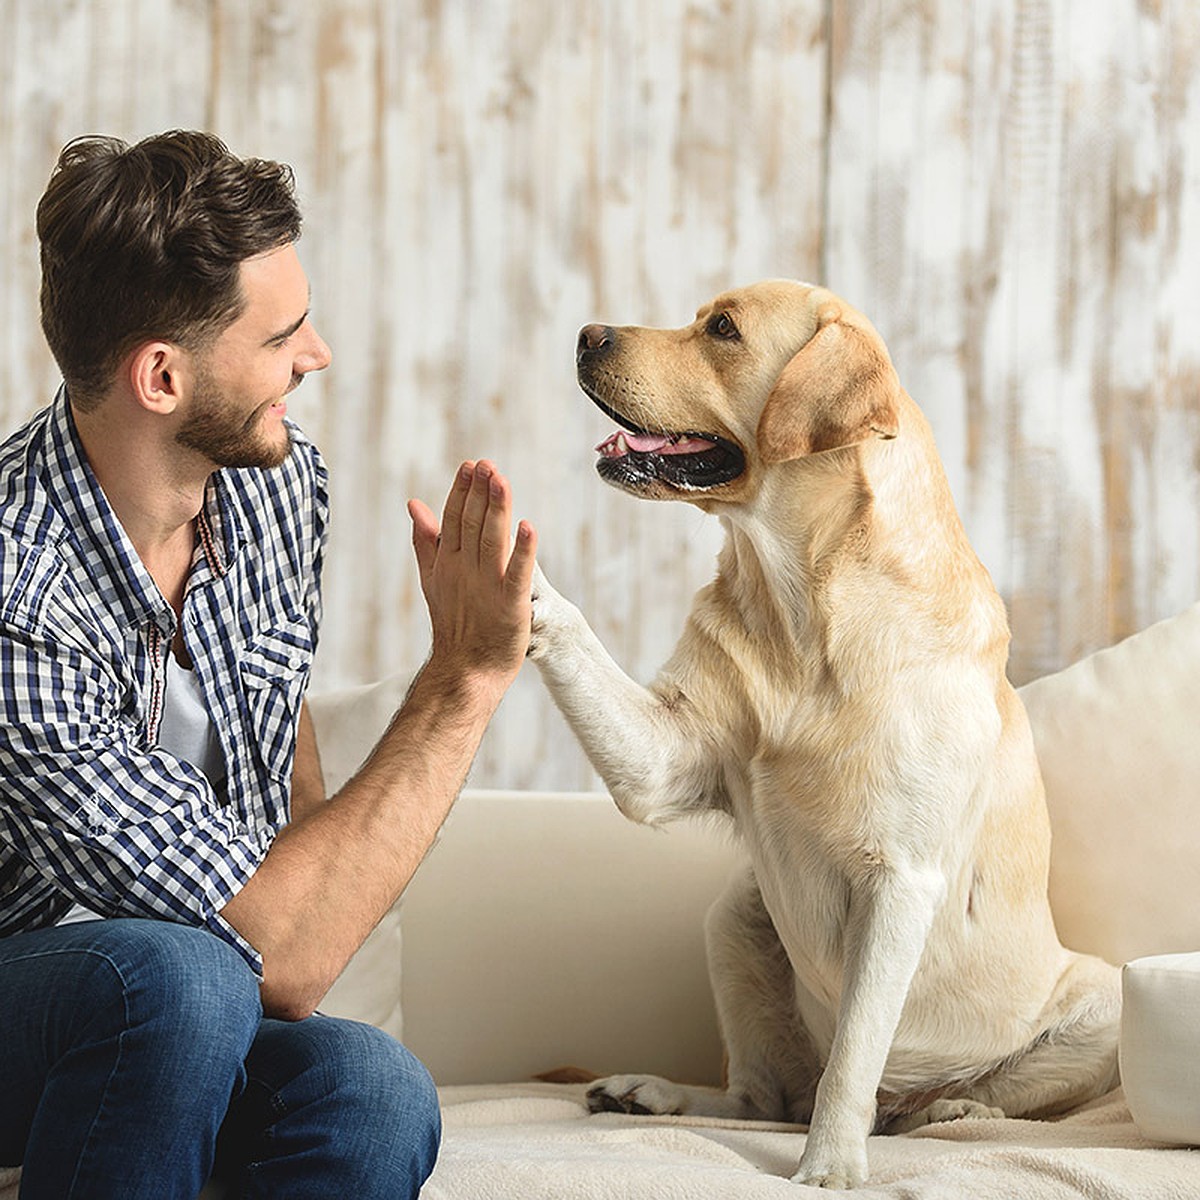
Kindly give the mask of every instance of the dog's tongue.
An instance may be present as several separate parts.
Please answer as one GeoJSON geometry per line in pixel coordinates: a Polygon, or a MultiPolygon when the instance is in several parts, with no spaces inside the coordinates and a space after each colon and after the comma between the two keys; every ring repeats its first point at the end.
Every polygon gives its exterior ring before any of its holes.
{"type": "Polygon", "coordinates": [[[699,453],[713,448],[714,443],[705,439],[697,438],[683,438],[675,440],[666,435],[640,434],[619,430],[595,449],[605,457],[619,457],[631,450],[644,453],[677,454],[699,453]]]}
{"type": "Polygon", "coordinates": [[[623,434],[625,442],[629,449],[641,452],[661,452],[669,446],[670,438],[664,435],[640,434],[626,432],[623,434]]]}

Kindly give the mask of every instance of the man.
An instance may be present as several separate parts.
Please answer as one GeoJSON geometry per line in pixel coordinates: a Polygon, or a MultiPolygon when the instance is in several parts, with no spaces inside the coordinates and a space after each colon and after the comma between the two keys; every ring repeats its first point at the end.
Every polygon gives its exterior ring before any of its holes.
{"type": "Polygon", "coordinates": [[[38,209],[44,331],[65,379],[56,401],[0,447],[0,1070],[0,1165],[23,1163],[22,1197],[195,1197],[214,1164],[242,1196],[414,1196],[432,1167],[440,1134],[436,1097],[425,1069],[394,1040],[370,1027],[312,1014],[322,995],[413,874],[461,787],[484,730],[527,650],[535,532],[523,521],[511,542],[511,490],[490,462],[462,464],[438,520],[420,501],[410,503],[416,558],[433,628],[431,655],[371,758],[339,793],[327,801],[304,693],[316,640],[327,510],[324,467],[316,450],[286,419],[286,395],[331,355],[309,321],[309,288],[294,247],[301,225],[288,167],[234,156],[213,136],[175,131],[134,145],[93,137],[66,146],[38,209]]]}

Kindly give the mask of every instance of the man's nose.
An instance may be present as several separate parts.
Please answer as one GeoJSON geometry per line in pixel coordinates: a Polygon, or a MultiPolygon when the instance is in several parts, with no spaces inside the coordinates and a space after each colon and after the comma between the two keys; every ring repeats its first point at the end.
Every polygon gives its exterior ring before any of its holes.
{"type": "Polygon", "coordinates": [[[332,358],[331,349],[310,324],[309,329],[309,344],[305,346],[301,355],[297,358],[295,366],[296,370],[302,373],[317,370],[323,370],[329,366],[332,358]]]}

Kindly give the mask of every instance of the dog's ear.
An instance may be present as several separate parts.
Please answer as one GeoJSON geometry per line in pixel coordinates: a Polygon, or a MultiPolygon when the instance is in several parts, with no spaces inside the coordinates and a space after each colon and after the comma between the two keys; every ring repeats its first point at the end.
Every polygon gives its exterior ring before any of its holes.
{"type": "Polygon", "coordinates": [[[822,314],[825,318],[817,332],[785,366],[771,392],[758,422],[757,442],[760,455],[768,465],[862,442],[874,437],[889,439],[898,435],[898,377],[877,335],[832,314],[822,314]]]}

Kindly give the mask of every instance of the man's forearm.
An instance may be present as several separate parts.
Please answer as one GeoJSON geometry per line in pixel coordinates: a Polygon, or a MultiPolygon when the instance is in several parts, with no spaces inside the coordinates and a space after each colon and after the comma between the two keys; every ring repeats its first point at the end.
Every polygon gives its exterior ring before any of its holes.
{"type": "Polygon", "coordinates": [[[463,785],[485,730],[502,697],[505,687],[482,677],[462,677],[431,661],[417,674],[402,705],[384,735],[359,772],[334,799],[339,800],[349,792],[356,799],[360,792],[373,794],[379,802],[394,796],[398,781],[403,780],[403,793],[392,801],[403,805],[405,820],[396,832],[403,859],[400,882],[388,904],[399,895],[426,853],[463,785]]]}
{"type": "Polygon", "coordinates": [[[223,909],[223,916],[259,951],[264,963],[263,1002],[267,1014],[296,1019],[311,1012],[357,948],[411,880],[462,787],[483,734],[504,690],[482,677],[449,671],[432,660],[419,674],[384,736],[358,773],[328,802],[312,809],[281,832],[255,875],[223,909]]]}
{"type": "Polygon", "coordinates": [[[427,851],[462,786],[489,720],[525,658],[531,626],[530,596],[537,534],[523,521],[511,541],[512,496],[507,482],[489,461],[462,463],[448,494],[440,523],[422,502],[410,501],[415,555],[432,624],[432,653],[384,737],[360,771],[330,802],[315,805],[279,835],[253,877],[223,909],[223,916],[260,953],[264,964],[263,1002],[269,1014],[300,1019],[310,1013],[362,941],[407,885],[427,851]]]}

